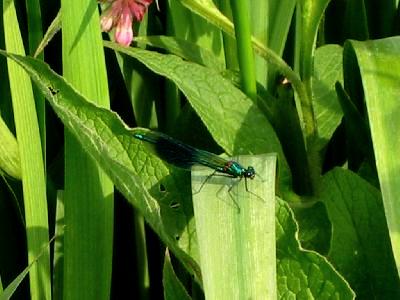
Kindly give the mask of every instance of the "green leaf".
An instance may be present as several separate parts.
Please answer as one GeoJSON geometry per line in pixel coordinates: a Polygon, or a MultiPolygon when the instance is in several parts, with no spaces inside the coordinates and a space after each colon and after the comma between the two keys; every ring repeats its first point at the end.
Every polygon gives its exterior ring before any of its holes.
{"type": "Polygon", "coordinates": [[[136,58],[154,72],[166,77],[174,82],[185,95],[192,106],[219,145],[221,145],[228,154],[251,154],[275,152],[279,153],[280,171],[281,169],[280,180],[284,183],[282,187],[287,187],[290,180],[290,174],[278,139],[270,124],[252,101],[219,74],[212,70],[183,60],[173,55],[164,55],[154,52],[133,48],[124,48],[112,43],[105,42],[106,46],[136,58]],[[220,125],[223,120],[223,126],[220,125]]]}
{"type": "MultiPolygon", "coordinates": [[[[31,81],[29,77],[22,68],[12,61],[8,59],[8,70],[14,115],[21,167],[27,244],[28,262],[33,262],[49,239],[48,216],[44,165],[37,113],[32,87],[31,81]]],[[[50,264],[50,254],[47,248],[47,249],[40,259],[37,264],[34,264],[30,273],[30,295],[32,299],[51,299],[50,264]]],[[[6,50],[24,55],[24,47],[13,1],[9,1],[3,0],[3,9],[4,27],[6,50]]]]}
{"type": "Polygon", "coordinates": [[[64,269],[64,231],[65,223],[63,191],[58,191],[57,196],[56,209],[55,232],[56,237],[54,242],[53,271],[53,282],[52,291],[53,299],[63,299],[63,291],[64,269]]]}
{"type": "MultiPolygon", "coordinates": [[[[137,125],[141,127],[152,128],[157,128],[164,125],[165,116],[164,114],[168,115],[169,110],[175,111],[176,106],[165,104],[165,110],[157,110],[157,105],[161,96],[161,89],[155,89],[151,87],[157,80],[157,84],[162,84],[155,74],[150,71],[144,66],[136,61],[130,59],[130,57],[116,53],[117,60],[120,70],[125,82],[125,86],[131,102],[131,106],[135,119],[137,125]]],[[[149,14],[152,20],[151,10],[149,13],[144,15],[143,19],[140,23],[136,23],[134,30],[139,37],[136,38],[140,39],[142,36],[146,36],[149,30],[149,14]]],[[[143,241],[138,240],[146,236],[142,233],[134,235],[139,248],[143,249],[146,247],[143,241]]],[[[141,48],[146,48],[146,43],[138,41],[137,46],[141,48]]],[[[143,257],[137,260],[147,266],[147,260],[143,257]]],[[[115,39],[114,32],[109,32],[110,40],[115,39]]],[[[111,76],[110,79],[118,83],[119,79],[115,76],[111,76]]],[[[134,213],[135,222],[142,218],[134,213]]],[[[147,268],[143,268],[142,279],[147,268]]],[[[102,7],[106,8],[110,4],[105,3],[102,7]]],[[[103,10],[102,14],[106,14],[107,10],[103,10]]],[[[137,252],[146,253],[146,250],[137,252]]],[[[142,281],[140,278],[138,281],[142,281]]]]}
{"type": "MultiPolygon", "coordinates": [[[[280,72],[284,76],[292,83],[293,87],[298,95],[300,101],[296,101],[299,117],[304,128],[304,137],[313,139],[313,135],[315,134],[314,121],[310,95],[307,94],[307,91],[298,74],[293,71],[282,58],[269,48],[265,47],[263,43],[252,37],[252,45],[255,53],[274,66],[276,70],[280,72]]],[[[230,36],[234,37],[234,27],[231,21],[218,10],[214,3],[210,0],[179,0],[183,5],[196,14],[202,17],[222,30],[230,36]]]]}
{"type": "Polygon", "coordinates": [[[257,173],[254,179],[243,179],[236,182],[231,178],[223,176],[211,176],[210,169],[200,168],[192,170],[192,181],[193,201],[199,249],[204,291],[207,299],[276,299],[276,269],[275,228],[275,190],[276,155],[243,156],[232,158],[244,166],[253,165],[257,173]]]}
{"type": "Polygon", "coordinates": [[[355,174],[347,170],[337,168],[327,173],[323,178],[323,189],[321,193],[321,200],[325,203],[332,226],[332,238],[329,259],[349,282],[351,286],[355,291],[358,297],[365,299],[373,295],[378,295],[384,299],[396,299],[400,297],[400,282],[396,270],[385,219],[381,196],[378,190],[355,174]]]}
{"type": "MultiPolygon", "coordinates": [[[[114,203],[114,187],[107,175],[101,168],[85,151],[70,131],[66,128],[64,154],[65,158],[64,189],[65,208],[64,259],[63,298],[68,299],[109,299],[111,290],[113,247],[114,203]]],[[[62,64],[63,74],[79,92],[101,106],[110,107],[108,88],[107,73],[100,29],[100,21],[97,1],[61,0],[62,33],[62,64]]]]}
{"type": "Polygon", "coordinates": [[[21,165],[18,144],[16,139],[13,134],[12,134],[3,120],[0,115],[0,140],[2,141],[0,144],[0,169],[4,171],[9,175],[17,179],[21,179],[22,174],[21,173],[21,165]]]}
{"type": "MultiPolygon", "coordinates": [[[[180,1],[170,0],[168,1],[167,28],[167,34],[175,36],[193,43],[204,49],[209,50],[214,56],[224,62],[224,50],[221,32],[218,28],[214,26],[208,21],[192,13],[183,7],[180,1]]],[[[165,122],[167,126],[161,126],[158,128],[166,128],[170,133],[175,125],[180,111],[181,99],[181,95],[175,85],[167,81],[165,99],[167,111],[167,115],[165,118],[165,122]]]]}
{"type": "Polygon", "coordinates": [[[152,228],[182,262],[197,278],[201,278],[200,271],[195,261],[195,243],[193,239],[193,222],[188,222],[193,214],[189,196],[191,191],[185,192],[185,187],[189,187],[189,178],[184,176],[185,171],[174,170],[170,171],[160,159],[150,154],[142,143],[132,137],[133,131],[127,127],[115,113],[91,103],[74,89],[61,77],[55,73],[44,63],[29,57],[24,57],[6,53],[0,49],[0,54],[8,56],[23,66],[48,100],[57,114],[68,129],[76,138],[91,157],[98,163],[128,200],[138,209],[152,228]],[[164,187],[160,191],[160,184],[164,187]],[[159,203],[155,200],[159,198],[159,203]],[[191,257],[186,253],[190,253],[191,257]]]}
{"type": "Polygon", "coordinates": [[[277,247],[277,255],[278,265],[277,269],[279,298],[290,299],[354,299],[355,295],[347,283],[343,278],[324,257],[315,252],[311,251],[302,250],[297,239],[297,233],[298,229],[293,217],[292,213],[286,202],[277,198],[276,206],[276,225],[277,247]]]}
{"type": "Polygon", "coordinates": [[[400,200],[398,196],[400,192],[400,161],[398,155],[398,149],[400,149],[400,140],[398,136],[400,128],[400,106],[399,102],[400,88],[399,82],[400,64],[400,37],[393,37],[381,40],[361,42],[352,41],[345,44],[345,51],[347,59],[345,66],[345,83],[348,78],[361,77],[362,86],[364,92],[376,161],[377,169],[380,183],[387,222],[393,251],[398,271],[400,275],[400,200]],[[355,67],[358,62],[359,73],[355,72],[355,67]]]}
{"type": "MultiPolygon", "coordinates": [[[[370,38],[368,30],[368,18],[366,10],[366,3],[370,1],[350,1],[346,3],[345,13],[343,17],[344,25],[343,23],[344,35],[347,39],[348,38],[360,40],[365,40],[370,38]]],[[[390,24],[389,20],[386,18],[382,18],[383,23],[390,24]]],[[[381,17],[381,11],[379,11],[374,19],[375,20],[381,17]]],[[[380,2],[378,5],[380,6],[385,2],[380,2]]],[[[376,24],[380,24],[379,20],[376,24]]],[[[336,28],[338,24],[335,24],[336,28]]]]}
{"type": "Polygon", "coordinates": [[[287,36],[289,29],[293,16],[294,9],[297,1],[295,0],[283,0],[279,1],[269,1],[269,41],[268,46],[280,56],[282,56],[284,48],[286,44],[287,36]]]}
{"type": "MultiPolygon", "coordinates": [[[[268,43],[265,44],[279,56],[282,57],[284,49],[286,44],[290,26],[291,25],[297,1],[295,0],[283,0],[279,1],[264,1],[268,3],[268,18],[269,22],[268,29],[268,43]]],[[[268,68],[268,73],[269,87],[274,87],[276,83],[276,78],[281,75],[280,72],[276,72],[276,67],[271,64],[268,68]]],[[[257,10],[257,7],[254,7],[254,10],[257,10]]],[[[265,22],[264,19],[260,21],[265,22]]]]}
{"type": "Polygon", "coordinates": [[[225,68],[223,61],[217,57],[210,51],[195,44],[181,38],[169,36],[142,36],[140,37],[136,37],[134,40],[139,43],[143,43],[147,45],[160,48],[166,50],[171,53],[181,57],[185,59],[208,67],[220,72],[226,69],[225,68]]]}
{"type": "Polygon", "coordinates": [[[0,282],[0,300],[7,300],[11,298],[15,292],[26,276],[38,262],[41,257],[49,252],[49,247],[51,242],[53,241],[54,237],[39,251],[39,252],[37,256],[33,258],[31,262],[13,281],[1,292],[2,288],[1,287],[1,279],[0,282]]]}
{"type": "MultiPolygon", "coordinates": [[[[312,181],[316,182],[319,175],[318,164],[318,150],[315,144],[317,136],[317,132],[315,115],[313,110],[312,97],[312,88],[313,60],[315,51],[317,34],[319,24],[323,16],[324,11],[330,0],[313,1],[315,0],[304,0],[298,2],[296,9],[296,32],[295,55],[295,65],[302,81],[300,85],[304,90],[305,95],[300,94],[300,87],[296,89],[301,101],[301,106],[297,105],[300,112],[300,107],[303,111],[303,115],[299,119],[305,123],[304,130],[307,143],[308,156],[312,181]]],[[[292,83],[295,88],[294,81],[285,75],[292,83]]]]}
{"type": "MultiPolygon", "coordinates": [[[[43,37],[42,22],[41,9],[41,5],[40,0],[32,0],[26,2],[27,24],[28,39],[29,49],[29,54],[32,55],[39,44],[43,37]]],[[[44,98],[40,96],[38,92],[34,89],[33,89],[35,101],[36,111],[40,133],[42,148],[44,160],[44,164],[46,165],[46,113],[45,104],[46,102],[44,98]]],[[[43,55],[39,55],[38,59],[43,59],[43,55]]]]}
{"type": "Polygon", "coordinates": [[[178,2],[196,14],[202,17],[206,20],[220,28],[224,31],[228,33],[232,36],[234,36],[234,30],[233,25],[230,20],[219,11],[212,0],[173,0],[173,2],[178,2]]]}
{"type": "Polygon", "coordinates": [[[184,300],[189,300],[192,298],[188,294],[183,285],[178,278],[175,273],[173,267],[171,263],[171,259],[168,249],[165,254],[163,270],[163,279],[164,295],[164,299],[169,300],[173,300],[177,299],[184,300]]]}
{"type": "Polygon", "coordinates": [[[295,43],[300,47],[297,50],[299,54],[298,60],[299,67],[299,71],[303,80],[306,81],[306,84],[310,84],[310,80],[313,72],[312,65],[313,67],[313,58],[315,50],[315,46],[319,24],[323,16],[323,14],[330,0],[321,0],[317,1],[311,0],[303,0],[299,2],[297,13],[299,18],[298,21],[297,31],[298,37],[297,36],[298,43],[295,43]]]}
{"type": "Polygon", "coordinates": [[[375,163],[373,154],[372,143],[369,132],[368,124],[349,97],[341,85],[338,83],[335,85],[338,98],[344,114],[344,121],[347,139],[353,141],[347,145],[348,159],[348,168],[352,170],[358,170],[359,167],[364,160],[374,167],[375,163]]]}
{"type": "Polygon", "coordinates": [[[299,239],[303,248],[316,251],[322,255],[326,255],[329,251],[332,232],[331,228],[331,224],[328,217],[325,205],[320,202],[316,202],[312,207],[301,207],[293,208],[294,213],[299,226],[299,239]]]}
{"type": "Polygon", "coordinates": [[[343,81],[342,64],[342,48],[337,45],[327,45],[317,49],[315,53],[314,64],[314,70],[312,82],[314,111],[317,123],[319,140],[318,144],[318,148],[321,149],[326,145],[331,138],[334,132],[340,123],[343,115],[335,89],[335,83],[338,81],[342,83],[343,81]]]}
{"type": "MultiPolygon", "coordinates": [[[[271,25],[270,18],[271,17],[270,10],[271,1],[259,0],[254,0],[252,1],[248,1],[249,8],[249,12],[250,20],[246,21],[251,25],[251,34],[266,46],[269,46],[269,30],[271,25]]],[[[257,82],[262,84],[265,87],[267,87],[268,81],[268,64],[265,60],[258,56],[254,56],[253,51],[252,53],[254,64],[253,68],[255,68],[257,82]]],[[[245,11],[243,10],[238,12],[244,15],[245,11]]],[[[248,47],[252,50],[252,46],[248,47]]],[[[242,72],[244,71],[242,67],[242,72]]]]}
{"type": "Polygon", "coordinates": [[[61,28],[61,12],[59,11],[48,28],[42,40],[38,46],[33,56],[36,57],[40,55],[43,51],[46,46],[48,45],[55,35],[55,34],[59,32],[61,28]]]}
{"type": "MultiPolygon", "coordinates": [[[[209,21],[202,18],[197,15],[190,12],[183,6],[182,7],[183,1],[169,0],[168,3],[169,5],[168,34],[175,36],[181,39],[184,39],[212,52],[219,60],[224,60],[224,56],[221,31],[210,23],[209,21]]],[[[203,1],[202,6],[215,7],[213,3],[208,1],[203,1]]]]}

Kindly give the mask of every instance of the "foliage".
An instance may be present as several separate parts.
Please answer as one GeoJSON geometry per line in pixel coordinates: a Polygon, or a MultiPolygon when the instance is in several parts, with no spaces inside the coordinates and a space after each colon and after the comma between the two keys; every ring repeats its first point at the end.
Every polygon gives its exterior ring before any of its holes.
{"type": "Polygon", "coordinates": [[[116,34],[100,34],[98,5],[95,1],[61,0],[61,8],[35,1],[18,2],[3,0],[0,36],[0,69],[4,75],[0,81],[0,178],[0,298],[65,299],[153,298],[178,299],[202,298],[213,299],[329,299],[377,298],[394,299],[400,298],[400,204],[397,196],[400,192],[400,166],[397,157],[400,106],[399,102],[400,47],[398,9],[388,2],[320,0],[247,1],[171,0],[150,5],[148,13],[134,28],[135,38],[130,48],[112,42],[116,34]],[[147,144],[132,137],[135,132],[145,132],[150,129],[161,131],[198,148],[233,157],[245,166],[251,165],[257,170],[255,179],[214,176],[213,170],[194,168],[190,173],[163,162],[147,144]]]}

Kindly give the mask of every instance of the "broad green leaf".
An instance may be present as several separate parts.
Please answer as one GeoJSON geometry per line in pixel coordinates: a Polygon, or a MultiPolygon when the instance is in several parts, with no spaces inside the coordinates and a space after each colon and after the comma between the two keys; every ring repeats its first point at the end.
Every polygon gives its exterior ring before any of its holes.
{"type": "MultiPolygon", "coordinates": [[[[22,68],[12,61],[8,59],[8,71],[16,131],[16,135],[18,143],[21,168],[27,244],[28,262],[33,262],[49,239],[48,217],[45,176],[44,166],[38,120],[37,114],[31,81],[29,77],[22,68]]],[[[31,297],[33,299],[51,299],[50,264],[50,254],[48,248],[36,264],[33,265],[29,276],[31,297]]],[[[3,0],[3,15],[6,50],[24,55],[24,47],[16,12],[14,5],[14,1],[3,0]]]]}
{"type": "Polygon", "coordinates": [[[177,37],[169,36],[141,36],[134,39],[137,43],[143,43],[151,46],[160,48],[168,51],[172,54],[179,56],[185,59],[205,66],[216,70],[217,71],[222,72],[225,68],[223,61],[215,56],[213,53],[208,50],[186,40],[177,37]]]}
{"type": "Polygon", "coordinates": [[[326,45],[319,48],[315,51],[314,68],[312,82],[313,102],[318,131],[318,148],[320,149],[324,147],[331,138],[334,132],[340,123],[343,115],[335,89],[335,83],[338,81],[342,83],[343,81],[342,68],[342,48],[337,45],[326,45]]]}
{"type": "Polygon", "coordinates": [[[266,154],[255,156],[242,156],[231,158],[244,166],[253,165],[257,173],[254,179],[242,179],[234,183],[232,178],[221,176],[209,176],[213,173],[209,169],[199,168],[192,171],[192,181],[193,201],[200,255],[204,291],[207,299],[276,299],[275,218],[275,192],[276,154],[270,155],[266,154]]]}
{"type": "Polygon", "coordinates": [[[9,54],[0,50],[0,54],[7,56],[22,65],[49,101],[55,111],[71,134],[73,134],[90,156],[98,163],[128,200],[138,209],[152,228],[182,262],[197,278],[201,278],[199,267],[196,263],[196,245],[193,235],[193,228],[191,219],[193,215],[189,195],[190,182],[186,172],[174,169],[169,170],[159,158],[150,154],[145,144],[132,137],[133,131],[127,127],[116,114],[104,108],[99,107],[88,101],[74,89],[61,77],[55,73],[44,63],[32,58],[9,54]],[[195,256],[190,257],[187,253],[195,256]]]}
{"type": "Polygon", "coordinates": [[[219,74],[212,70],[199,65],[184,61],[174,55],[164,55],[154,52],[133,48],[124,48],[117,45],[105,42],[106,46],[136,58],[154,72],[164,76],[173,81],[185,95],[192,106],[219,145],[221,145],[228,154],[251,154],[275,152],[279,153],[280,171],[281,169],[280,179],[285,188],[290,181],[290,174],[279,142],[272,127],[264,116],[252,102],[252,101],[219,74]]]}
{"type": "Polygon", "coordinates": [[[0,115],[0,140],[2,141],[0,144],[0,169],[5,172],[9,175],[17,179],[21,179],[21,165],[18,144],[16,139],[13,134],[12,134],[3,120],[0,115]]]}
{"type": "Polygon", "coordinates": [[[400,140],[398,136],[400,128],[400,105],[399,101],[400,89],[399,81],[400,67],[400,37],[394,37],[380,40],[361,42],[352,41],[345,44],[345,51],[347,59],[345,67],[345,79],[360,76],[365,97],[377,168],[383,199],[384,208],[393,250],[398,271],[400,275],[400,200],[398,196],[400,192],[400,161],[398,155],[398,149],[400,149],[400,140]],[[354,71],[358,63],[359,73],[354,71]]]}
{"type": "Polygon", "coordinates": [[[300,207],[292,208],[299,226],[299,239],[303,248],[316,251],[322,255],[326,255],[329,251],[331,238],[332,233],[331,224],[328,217],[325,205],[320,202],[316,202],[312,207],[300,207]]]}
{"type": "Polygon", "coordinates": [[[347,170],[337,168],[327,173],[323,178],[323,187],[320,200],[326,205],[329,217],[332,224],[332,237],[329,255],[330,260],[338,270],[346,279],[359,297],[365,299],[373,295],[378,295],[384,299],[398,299],[400,295],[400,285],[390,244],[380,192],[357,175],[347,170]]]}
{"type": "Polygon", "coordinates": [[[324,257],[315,252],[301,249],[297,236],[298,228],[291,211],[287,203],[277,198],[276,207],[276,225],[277,247],[277,257],[278,263],[277,267],[279,299],[354,299],[355,295],[347,283],[343,278],[324,257]]]}
{"type": "Polygon", "coordinates": [[[168,249],[165,253],[163,271],[163,276],[164,298],[166,300],[173,300],[178,299],[185,300],[190,300],[191,298],[180,281],[180,280],[175,273],[172,265],[170,255],[168,249]]]}

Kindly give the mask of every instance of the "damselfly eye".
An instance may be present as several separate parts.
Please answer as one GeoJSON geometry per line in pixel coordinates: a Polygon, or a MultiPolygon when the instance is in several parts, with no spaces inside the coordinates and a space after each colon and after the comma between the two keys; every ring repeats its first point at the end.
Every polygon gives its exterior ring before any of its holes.
{"type": "Polygon", "coordinates": [[[253,167],[249,166],[246,171],[245,173],[245,177],[247,178],[254,179],[255,175],[255,171],[253,167]]]}

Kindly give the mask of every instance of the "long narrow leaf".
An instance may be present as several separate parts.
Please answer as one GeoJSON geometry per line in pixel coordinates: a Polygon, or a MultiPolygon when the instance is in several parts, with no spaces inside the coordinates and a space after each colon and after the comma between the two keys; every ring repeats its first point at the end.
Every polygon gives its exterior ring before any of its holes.
{"type": "MultiPolygon", "coordinates": [[[[28,259],[30,264],[37,257],[43,246],[47,243],[49,238],[48,225],[45,176],[38,122],[31,82],[29,76],[17,65],[12,61],[8,61],[8,67],[15,122],[16,126],[16,133],[19,146],[19,151],[21,163],[24,203],[26,225],[28,246],[28,259]]],[[[31,299],[50,299],[50,269],[49,252],[47,249],[44,254],[32,268],[30,276],[31,299]]],[[[5,37],[7,50],[19,53],[24,55],[24,49],[13,1],[3,1],[5,37]]]]}
{"type": "MultiPolygon", "coordinates": [[[[111,282],[113,227],[113,185],[107,176],[82,148],[80,144],[67,128],[65,134],[65,222],[64,245],[65,260],[64,267],[64,299],[110,299],[111,282]]],[[[61,0],[63,61],[63,70],[65,77],[77,87],[81,93],[88,96],[102,106],[109,107],[109,99],[104,54],[101,44],[100,22],[96,1],[61,0]]]]}
{"type": "Polygon", "coordinates": [[[27,267],[3,290],[5,291],[2,291],[1,286],[1,281],[0,284],[0,300],[7,300],[11,298],[28,273],[32,270],[35,265],[42,256],[49,252],[49,246],[52,241],[55,238],[53,237],[43,248],[27,267]]]}

